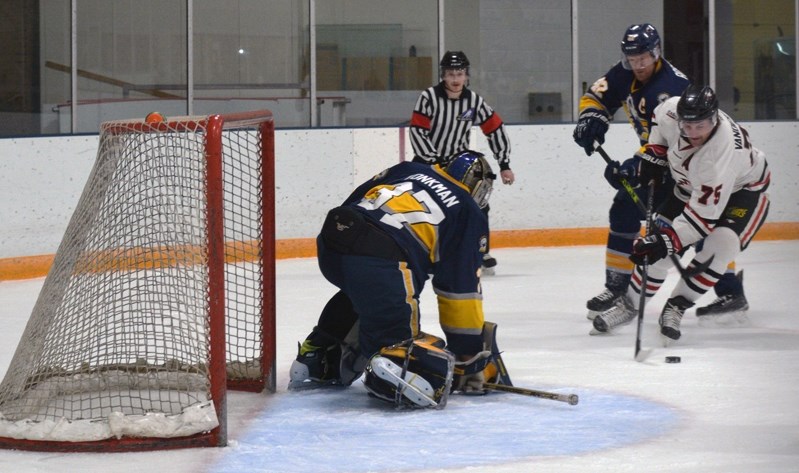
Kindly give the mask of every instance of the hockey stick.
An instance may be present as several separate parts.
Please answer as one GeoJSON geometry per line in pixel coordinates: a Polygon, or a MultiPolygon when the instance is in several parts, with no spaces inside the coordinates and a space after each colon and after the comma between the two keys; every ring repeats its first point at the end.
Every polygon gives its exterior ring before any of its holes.
{"type": "Polygon", "coordinates": [[[561,394],[525,388],[491,383],[484,383],[483,388],[488,390],[505,392],[553,400],[567,403],[571,405],[577,405],[579,401],[577,394],[561,394]]]}
{"type": "MultiPolygon", "coordinates": [[[[679,257],[675,254],[671,254],[670,258],[680,274],[682,278],[686,281],[692,277],[705,272],[713,261],[714,255],[710,257],[706,262],[698,263],[695,267],[684,268],[681,263],[679,257]]],[[[647,210],[635,192],[634,188],[630,184],[624,177],[620,177],[619,181],[625,189],[630,197],[637,206],[643,215],[647,215],[647,210]]],[[[610,164],[612,160],[599,143],[596,143],[595,150],[600,154],[607,164],[610,164]]],[[[656,232],[660,233],[658,227],[653,227],[656,232]]],[[[650,194],[653,192],[650,187],[650,194]]]]}
{"type": "MultiPolygon", "coordinates": [[[[648,256],[644,256],[644,261],[641,267],[641,283],[637,322],[637,330],[635,346],[634,359],[640,362],[645,360],[650,351],[641,352],[642,329],[646,298],[648,274],[648,256]]],[[[654,196],[654,192],[655,184],[653,179],[649,184],[647,204],[645,216],[646,216],[645,225],[647,235],[651,232],[652,226],[652,215],[654,196]]]]}

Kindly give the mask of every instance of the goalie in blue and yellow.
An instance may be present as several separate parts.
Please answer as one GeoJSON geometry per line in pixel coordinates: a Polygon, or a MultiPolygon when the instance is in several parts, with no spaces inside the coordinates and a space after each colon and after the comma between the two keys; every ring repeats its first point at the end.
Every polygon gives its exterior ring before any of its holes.
{"type": "MultiPolygon", "coordinates": [[[[318,263],[324,277],[341,290],[327,302],[316,326],[300,347],[298,356],[292,365],[289,390],[350,384],[366,370],[366,386],[372,395],[390,402],[417,407],[443,406],[451,384],[454,367],[485,352],[483,331],[484,325],[480,273],[488,232],[487,220],[481,208],[487,204],[495,177],[485,157],[479,152],[468,150],[456,154],[443,164],[430,165],[408,162],[392,166],[358,187],[342,204],[329,212],[317,239],[318,263]],[[420,332],[419,297],[430,275],[438,301],[439,321],[447,342],[420,332]]],[[[482,389],[482,373],[456,376],[455,389],[469,390],[471,386],[482,389]]]]}

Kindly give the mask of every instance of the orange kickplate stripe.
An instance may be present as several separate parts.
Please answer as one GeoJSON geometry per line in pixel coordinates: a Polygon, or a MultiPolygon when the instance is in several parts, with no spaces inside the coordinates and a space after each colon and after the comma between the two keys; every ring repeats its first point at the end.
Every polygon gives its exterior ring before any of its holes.
{"type": "MultiPolygon", "coordinates": [[[[575,246],[586,245],[605,245],[607,238],[607,228],[602,227],[596,228],[586,228],[509,230],[492,231],[491,236],[491,248],[522,247],[575,246]]],[[[0,258],[0,281],[27,279],[46,276],[53,261],[55,255],[36,255],[7,258],[0,258]]],[[[275,246],[277,259],[312,257],[316,255],[316,238],[278,239],[275,246]]],[[[776,222],[764,224],[754,239],[760,241],[783,240],[799,240],[799,222],[776,222]]],[[[227,256],[230,261],[247,261],[255,251],[250,243],[228,243],[227,256]]],[[[97,271],[102,268],[92,268],[97,271]]]]}

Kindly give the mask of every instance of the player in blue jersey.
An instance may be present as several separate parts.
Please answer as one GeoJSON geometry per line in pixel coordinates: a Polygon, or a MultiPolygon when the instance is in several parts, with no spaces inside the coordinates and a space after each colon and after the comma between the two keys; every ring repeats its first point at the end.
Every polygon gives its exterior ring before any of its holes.
{"type": "MultiPolygon", "coordinates": [[[[467,150],[456,154],[445,165],[404,162],[387,169],[358,187],[342,204],[329,212],[317,241],[319,267],[325,278],[340,289],[327,303],[316,326],[301,345],[291,369],[289,388],[293,390],[333,385],[348,386],[366,370],[365,386],[371,394],[381,399],[415,407],[443,406],[453,381],[453,372],[467,361],[484,359],[484,319],[480,281],[481,265],[488,233],[487,218],[481,210],[487,204],[495,177],[485,157],[479,152],[467,150]],[[430,274],[438,302],[439,321],[447,342],[420,331],[419,296],[430,274]]],[[[482,390],[482,372],[455,377],[455,389],[482,390]]]]}
{"type": "MultiPolygon", "coordinates": [[[[626,30],[621,42],[622,59],[603,76],[597,80],[581,98],[579,119],[573,135],[575,142],[585,149],[587,156],[594,152],[595,142],[604,143],[609,122],[618,109],[623,108],[643,148],[648,139],[652,114],[656,107],[670,97],[680,95],[690,82],[686,76],[662,57],[660,37],[654,26],[645,23],[632,25],[626,30]]],[[[621,163],[614,161],[607,165],[604,178],[617,190],[609,214],[610,226],[606,250],[605,289],[598,295],[587,301],[588,318],[593,320],[597,315],[622,302],[621,297],[626,292],[634,266],[629,259],[635,238],[639,235],[643,216],[618,179],[624,176],[632,185],[638,185],[636,177],[641,158],[637,155],[621,163]]],[[[715,288],[719,298],[708,306],[697,310],[698,315],[748,309],[741,280],[735,277],[734,264],[715,288]]],[[[654,205],[656,209],[672,192],[674,181],[666,174],[655,190],[654,205]]],[[[635,190],[642,202],[646,202],[648,190],[645,182],[635,190]]]]}

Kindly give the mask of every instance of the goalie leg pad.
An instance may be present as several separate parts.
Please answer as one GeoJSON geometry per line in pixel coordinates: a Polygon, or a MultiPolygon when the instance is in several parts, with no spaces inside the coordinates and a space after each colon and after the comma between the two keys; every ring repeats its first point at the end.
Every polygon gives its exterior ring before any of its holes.
{"type": "Polygon", "coordinates": [[[492,383],[510,386],[514,386],[513,385],[506,368],[496,341],[496,337],[497,323],[485,321],[483,330],[484,349],[490,351],[491,355],[488,363],[485,368],[484,373],[485,381],[492,383]]]}
{"type": "Polygon", "coordinates": [[[410,371],[405,372],[404,377],[402,368],[387,358],[378,355],[372,358],[367,369],[367,390],[379,399],[402,406],[416,407],[421,408],[439,406],[434,398],[435,394],[431,384],[424,378],[410,371]],[[398,400],[398,394],[403,398],[398,400]]]}
{"type": "Polygon", "coordinates": [[[485,321],[483,329],[483,351],[477,354],[469,360],[455,363],[453,385],[453,390],[470,395],[480,395],[488,393],[482,387],[482,383],[489,383],[512,386],[511,381],[496,342],[496,331],[497,327],[496,323],[485,321]]]}
{"type": "Polygon", "coordinates": [[[370,361],[366,369],[364,384],[369,393],[379,399],[393,404],[397,407],[423,408],[434,407],[439,409],[445,407],[452,383],[454,364],[454,357],[446,350],[421,340],[412,340],[388,347],[382,348],[370,361]]]}
{"type": "Polygon", "coordinates": [[[445,340],[435,335],[429,334],[420,330],[418,334],[414,339],[422,343],[428,344],[440,349],[445,349],[446,344],[445,340]]]}
{"type": "Polygon", "coordinates": [[[339,379],[342,384],[349,385],[361,376],[369,360],[361,354],[358,337],[359,327],[357,320],[341,344],[341,355],[339,369],[339,379]]]}

